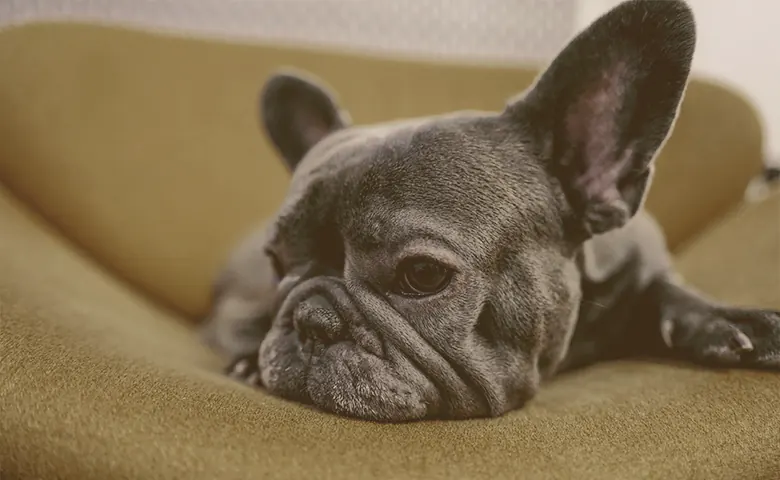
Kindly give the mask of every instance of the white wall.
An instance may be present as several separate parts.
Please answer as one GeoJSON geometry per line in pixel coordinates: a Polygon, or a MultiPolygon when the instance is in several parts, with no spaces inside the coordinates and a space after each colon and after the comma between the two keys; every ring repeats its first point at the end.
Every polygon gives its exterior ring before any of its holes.
{"type": "MultiPolygon", "coordinates": [[[[720,79],[738,88],[756,104],[762,114],[766,130],[766,148],[774,163],[780,165],[780,3],[769,0],[688,0],[694,11],[698,27],[698,39],[693,68],[695,72],[720,79]]],[[[621,0],[579,0],[578,22],[580,29],[621,0]]]]}
{"type": "Polygon", "coordinates": [[[73,19],[126,24],[242,39],[268,40],[299,44],[312,44],[351,50],[491,61],[510,61],[547,60],[569,37],[576,22],[577,4],[571,0],[0,0],[0,27],[45,19],[73,19]]]}

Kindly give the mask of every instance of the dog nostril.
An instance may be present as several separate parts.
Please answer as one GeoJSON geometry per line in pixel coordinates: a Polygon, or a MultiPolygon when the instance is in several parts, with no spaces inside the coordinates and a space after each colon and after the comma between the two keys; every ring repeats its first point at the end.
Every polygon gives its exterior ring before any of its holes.
{"type": "Polygon", "coordinates": [[[325,342],[334,342],[341,336],[343,327],[341,320],[328,300],[320,295],[315,295],[299,303],[293,314],[293,322],[298,335],[299,341],[302,343],[309,339],[325,342]]]}

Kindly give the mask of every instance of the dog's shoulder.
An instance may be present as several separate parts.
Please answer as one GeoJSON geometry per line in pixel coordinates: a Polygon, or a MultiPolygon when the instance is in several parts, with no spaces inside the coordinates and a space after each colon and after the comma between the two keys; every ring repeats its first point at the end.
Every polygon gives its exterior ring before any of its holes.
{"type": "Polygon", "coordinates": [[[595,284],[601,284],[607,282],[621,272],[630,269],[631,276],[643,282],[667,271],[671,268],[671,261],[661,228],[654,218],[645,210],[640,210],[636,216],[623,227],[592,238],[585,242],[578,260],[578,265],[585,281],[595,284]]]}

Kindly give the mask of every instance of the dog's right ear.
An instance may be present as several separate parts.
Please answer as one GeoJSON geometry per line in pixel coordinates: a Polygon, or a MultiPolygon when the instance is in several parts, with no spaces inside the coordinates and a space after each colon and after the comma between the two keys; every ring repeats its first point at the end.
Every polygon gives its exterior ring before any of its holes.
{"type": "Polygon", "coordinates": [[[558,180],[577,219],[578,229],[590,237],[623,226],[642,206],[653,170],[653,161],[671,130],[686,88],[696,44],[696,27],[692,9],[682,0],[630,0],[622,3],[596,20],[572,40],[551,63],[525,96],[508,107],[506,114],[539,138],[543,157],[551,175],[558,180]]]}
{"type": "Polygon", "coordinates": [[[311,148],[329,134],[350,124],[349,115],[338,107],[336,98],[323,83],[310,76],[290,70],[285,70],[273,74],[265,84],[260,95],[260,114],[261,122],[267,134],[282,157],[289,170],[293,171],[304,156],[311,148]]]}

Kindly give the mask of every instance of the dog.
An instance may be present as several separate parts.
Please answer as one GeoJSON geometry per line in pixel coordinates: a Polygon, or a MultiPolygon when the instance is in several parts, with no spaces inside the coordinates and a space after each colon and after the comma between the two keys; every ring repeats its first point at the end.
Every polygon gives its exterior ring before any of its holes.
{"type": "Polygon", "coordinates": [[[613,8],[573,38],[526,91],[510,100],[501,112],[465,112],[356,127],[324,81],[298,70],[280,69],[263,86],[260,97],[261,124],[291,173],[289,192],[274,218],[235,249],[214,285],[213,306],[205,325],[208,342],[231,359],[227,374],[281,397],[338,415],[379,422],[496,417],[525,405],[551,375],[601,361],[639,355],[688,361],[710,367],[780,370],[780,312],[721,304],[687,287],[674,271],[661,229],[643,208],[655,158],[672,130],[688,81],[697,39],[693,11],[682,1],[629,0],[613,8]]]}

